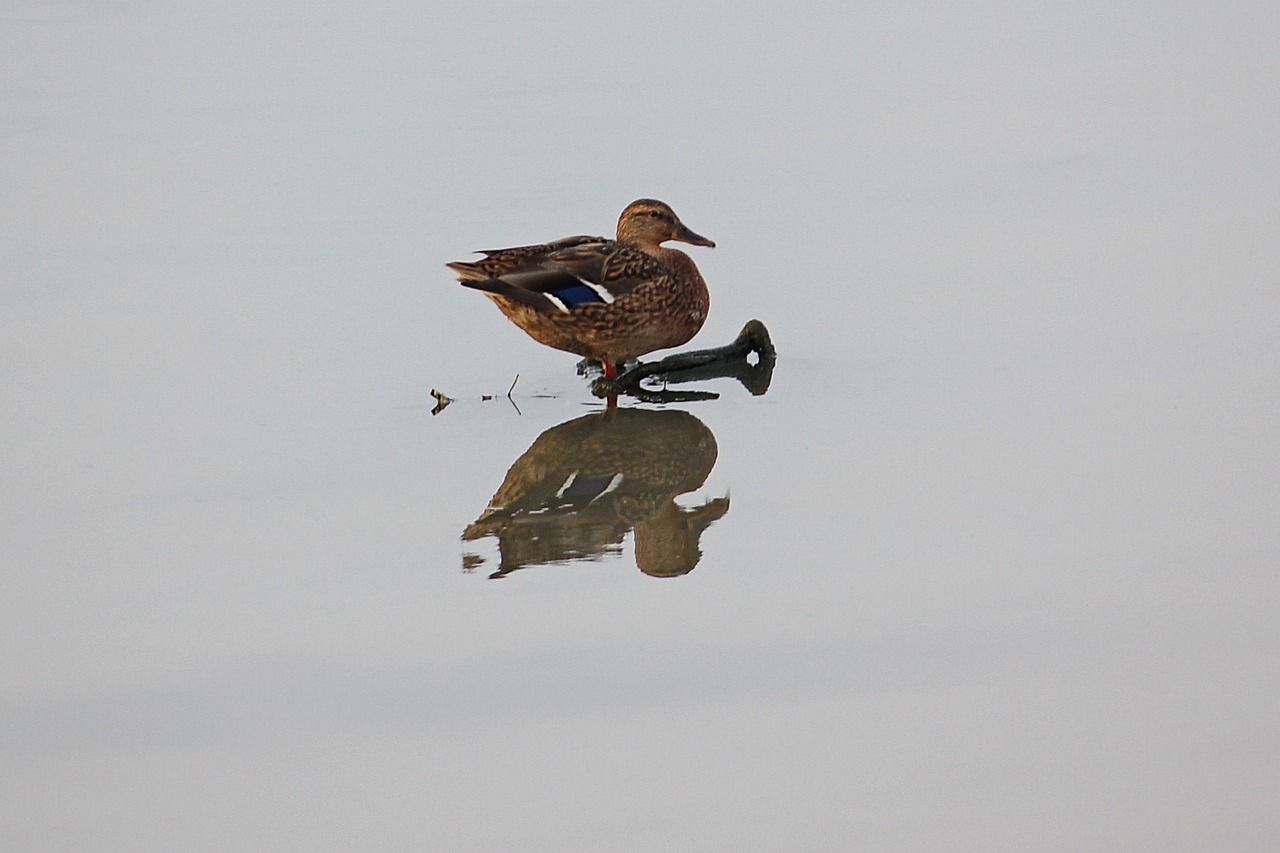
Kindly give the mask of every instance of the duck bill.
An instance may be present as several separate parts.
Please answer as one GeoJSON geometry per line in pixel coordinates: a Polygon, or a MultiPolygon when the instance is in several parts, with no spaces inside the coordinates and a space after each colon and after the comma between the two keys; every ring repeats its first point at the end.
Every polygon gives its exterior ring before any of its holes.
{"type": "Polygon", "coordinates": [[[681,223],[679,223],[673,239],[694,245],[714,248],[716,244],[712,241],[692,231],[681,223]]]}

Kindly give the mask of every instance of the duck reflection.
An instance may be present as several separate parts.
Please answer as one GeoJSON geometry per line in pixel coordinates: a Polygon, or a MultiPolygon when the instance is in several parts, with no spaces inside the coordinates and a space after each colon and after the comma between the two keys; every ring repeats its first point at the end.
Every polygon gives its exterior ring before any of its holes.
{"type": "MultiPolygon", "coordinates": [[[[679,506],[674,498],[701,487],[718,459],[714,434],[698,419],[688,412],[617,409],[587,415],[547,429],[511,467],[487,509],[461,536],[465,542],[493,536],[497,537],[501,564],[489,577],[500,578],[518,569],[618,553],[627,530],[633,530],[637,566],[651,576],[668,577],[686,574],[696,566],[701,555],[699,544],[703,531],[728,511],[729,497],[713,499],[691,510],[679,506]]],[[[471,555],[464,556],[464,569],[472,570],[484,559],[471,555]]]]}

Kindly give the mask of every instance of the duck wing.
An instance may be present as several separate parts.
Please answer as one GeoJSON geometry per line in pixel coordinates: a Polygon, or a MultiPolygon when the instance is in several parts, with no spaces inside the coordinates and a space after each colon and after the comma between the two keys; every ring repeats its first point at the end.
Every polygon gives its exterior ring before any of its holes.
{"type": "Polygon", "coordinates": [[[657,258],[631,246],[613,240],[565,245],[549,252],[533,254],[510,270],[482,280],[462,279],[462,284],[520,302],[548,313],[569,313],[584,305],[609,304],[642,284],[662,278],[670,273],[657,258]]]}
{"type": "Polygon", "coordinates": [[[525,265],[536,263],[539,259],[563,250],[590,244],[602,244],[610,242],[608,238],[585,235],[577,235],[546,243],[506,248],[478,250],[478,253],[487,256],[481,260],[473,262],[458,261],[447,263],[448,267],[458,273],[460,281],[479,280],[497,277],[525,265]]]}

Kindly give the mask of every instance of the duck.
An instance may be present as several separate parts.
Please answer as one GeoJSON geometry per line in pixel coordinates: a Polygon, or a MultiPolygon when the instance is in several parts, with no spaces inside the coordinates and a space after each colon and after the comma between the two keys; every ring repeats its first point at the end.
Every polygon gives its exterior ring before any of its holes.
{"type": "Polygon", "coordinates": [[[617,379],[619,367],[653,351],[680,346],[694,337],[704,324],[709,310],[708,288],[693,259],[679,250],[661,245],[670,240],[714,249],[715,243],[686,227],[668,203],[643,197],[627,205],[617,221],[616,239],[579,235],[540,244],[481,251],[483,260],[448,262],[461,284],[485,293],[509,320],[541,344],[600,362],[606,379],[617,379]]]}

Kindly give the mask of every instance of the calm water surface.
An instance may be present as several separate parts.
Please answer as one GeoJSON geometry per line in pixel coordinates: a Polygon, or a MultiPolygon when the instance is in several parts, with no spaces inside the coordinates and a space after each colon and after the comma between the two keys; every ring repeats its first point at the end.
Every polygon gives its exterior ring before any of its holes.
{"type": "Polygon", "coordinates": [[[0,847],[17,850],[1275,850],[1280,838],[1276,711],[1280,541],[1280,325],[1278,19],[1274,4],[1085,4],[1072,9],[816,6],[784,11],[661,3],[640,9],[394,4],[17,4],[0,9],[0,357],[4,595],[0,603],[0,847]],[[719,379],[719,400],[604,412],[567,356],[535,345],[442,266],[476,248],[609,230],[626,202],[659,196],[719,248],[690,249],[712,287],[712,314],[696,346],[726,344],[752,316],[766,321],[781,354],[767,395],[719,379]],[[432,387],[457,400],[433,416],[432,387]]]}

